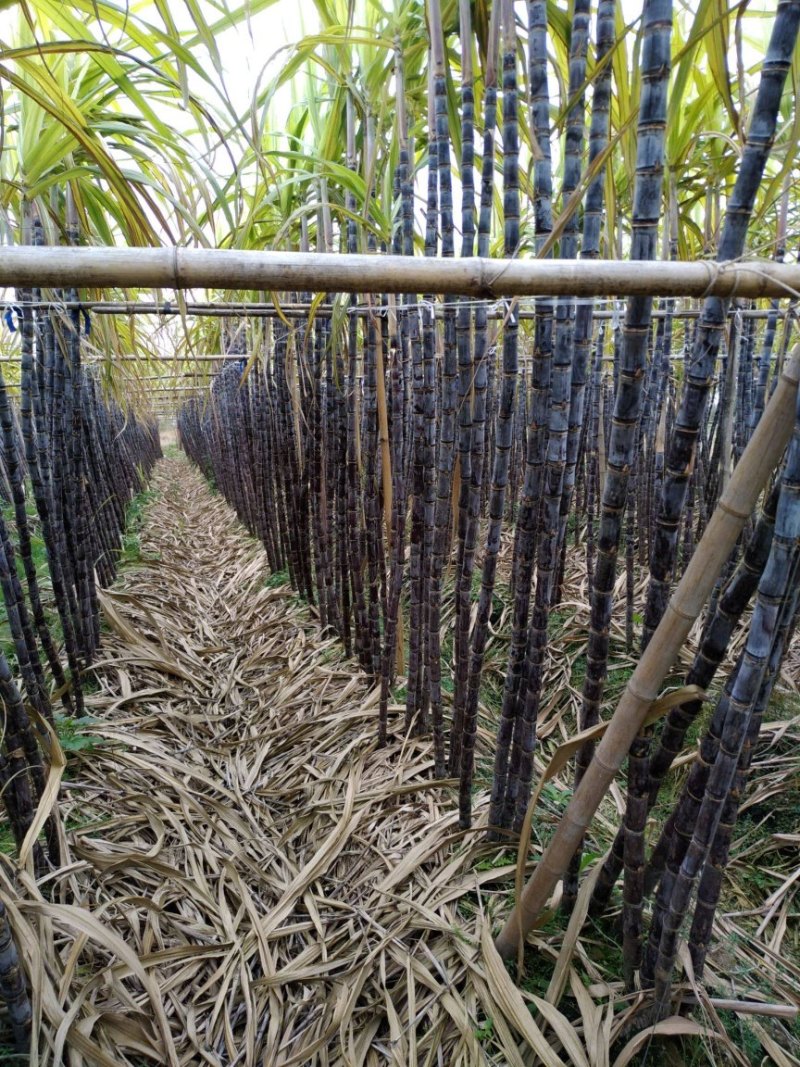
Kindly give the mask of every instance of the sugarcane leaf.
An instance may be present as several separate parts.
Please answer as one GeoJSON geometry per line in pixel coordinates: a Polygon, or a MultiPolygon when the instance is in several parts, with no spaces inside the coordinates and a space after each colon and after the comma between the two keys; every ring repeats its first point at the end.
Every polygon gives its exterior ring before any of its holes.
{"type": "Polygon", "coordinates": [[[582,202],[588,187],[597,175],[602,171],[618,143],[624,135],[628,125],[632,125],[636,121],[637,115],[631,115],[626,126],[609,139],[608,143],[585,170],[577,187],[570,195],[560,215],[554,220],[551,232],[543,242],[537,253],[537,258],[547,258],[582,202]]]}
{"type": "Polygon", "coordinates": [[[31,707],[30,712],[38,728],[40,743],[44,749],[49,765],[47,776],[33,819],[19,850],[19,863],[22,868],[26,867],[31,859],[33,847],[46,823],[55,810],[61,781],[66,765],[66,759],[57,735],[52,726],[35,708],[31,707]]]}
{"type": "Polygon", "coordinates": [[[554,1005],[550,1000],[533,995],[532,999],[545,1021],[552,1029],[557,1039],[563,1046],[575,1067],[590,1067],[583,1044],[576,1029],[569,1021],[554,1005]]]}
{"type": "Polygon", "coordinates": [[[546,1001],[553,1005],[557,1005],[563,994],[571,969],[572,957],[586,917],[593,892],[606,858],[604,855],[594,866],[591,872],[582,880],[575,903],[562,942],[546,994],[546,1001]]]}
{"type": "Polygon", "coordinates": [[[533,1018],[518,988],[514,985],[494,944],[489,923],[484,923],[481,929],[481,951],[489,993],[501,1008],[504,1016],[524,1038],[534,1053],[546,1067],[564,1067],[564,1061],[558,1057],[542,1031],[533,1018]]]}
{"type": "Polygon", "coordinates": [[[650,1027],[643,1030],[628,1042],[613,1062],[612,1067],[626,1067],[637,1053],[655,1037],[679,1037],[692,1036],[717,1041],[727,1041],[726,1037],[714,1029],[702,1025],[694,1020],[677,1016],[672,1016],[650,1027]]]}

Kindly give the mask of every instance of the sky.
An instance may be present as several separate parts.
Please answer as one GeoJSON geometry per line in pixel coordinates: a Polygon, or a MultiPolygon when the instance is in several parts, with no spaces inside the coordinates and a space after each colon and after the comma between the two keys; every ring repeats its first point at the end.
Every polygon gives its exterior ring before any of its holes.
{"type": "MultiPolygon", "coordinates": [[[[243,112],[249,107],[256,85],[263,86],[287,58],[292,44],[317,28],[317,12],[313,0],[278,0],[273,6],[252,16],[248,21],[219,35],[217,42],[225,73],[225,89],[238,111],[243,112]]],[[[769,27],[769,18],[757,21],[751,16],[774,14],[778,0],[751,0],[747,7],[748,15],[746,22],[748,34],[763,41],[744,42],[743,49],[746,67],[755,64],[762,53],[769,27]]],[[[625,23],[631,23],[641,15],[642,0],[620,0],[625,23]]],[[[698,5],[697,0],[676,0],[674,9],[687,11],[690,20],[698,5]]],[[[170,8],[179,26],[190,21],[184,11],[184,20],[178,17],[183,5],[171,3],[170,8]]],[[[291,101],[288,90],[278,97],[279,110],[290,108],[291,101]]],[[[212,19],[214,10],[208,0],[199,0],[199,5],[212,19]]],[[[525,5],[517,2],[519,18],[526,19],[525,5]]],[[[141,10],[151,5],[146,1],[141,10]]]]}
{"type": "MultiPolygon", "coordinates": [[[[280,68],[290,54],[292,44],[317,29],[318,19],[315,0],[278,0],[271,7],[253,14],[242,23],[219,34],[216,41],[223,67],[225,92],[241,116],[250,106],[256,87],[263,87],[280,68]]],[[[767,38],[770,19],[757,20],[751,16],[761,13],[773,15],[778,0],[749,0],[745,23],[748,34],[767,38]]],[[[191,30],[190,0],[168,0],[169,13],[179,28],[191,30]]],[[[237,8],[239,0],[192,0],[210,23],[218,20],[221,5],[237,8]]],[[[19,7],[13,3],[0,11],[0,36],[10,39],[19,14],[19,7]]],[[[140,0],[132,5],[137,14],[157,25],[164,25],[154,0],[140,0]]],[[[641,15],[642,0],[621,0],[623,16],[629,24],[641,15]]],[[[750,43],[745,41],[744,50],[746,66],[754,64],[763,52],[763,42],[750,43]]],[[[288,87],[277,95],[276,111],[287,115],[292,102],[288,87]]],[[[685,10],[690,20],[699,0],[675,0],[675,10],[685,10]]],[[[518,16],[525,22],[525,5],[518,0],[518,16]]],[[[208,86],[197,82],[196,86],[202,95],[208,95],[208,86]]],[[[181,119],[179,114],[174,121],[180,126],[181,119]]],[[[382,0],[388,7],[393,0],[382,0]]],[[[191,120],[186,114],[187,129],[191,120]]]]}
{"type": "MultiPolygon", "coordinates": [[[[316,24],[316,10],[313,0],[278,0],[274,7],[253,16],[248,24],[227,31],[220,36],[217,43],[226,69],[226,86],[233,100],[243,107],[247,105],[257,78],[263,69],[266,56],[261,41],[268,41],[268,54],[276,54],[278,49],[296,41],[306,33],[313,32],[316,24]]],[[[752,0],[748,5],[748,15],[771,14],[776,10],[778,0],[752,0]]],[[[641,16],[642,0],[620,0],[626,24],[641,16]]],[[[684,3],[676,2],[675,7],[693,13],[698,5],[697,0],[690,0],[684,3]]],[[[745,46],[745,62],[755,61],[759,49],[745,46]]],[[[520,17],[525,18],[524,4],[518,3],[520,17]]],[[[748,24],[755,33],[755,19],[747,18],[748,24]]],[[[210,6],[206,0],[200,0],[201,8],[210,6]]],[[[765,20],[764,27],[766,33],[769,20],[765,20]]]]}

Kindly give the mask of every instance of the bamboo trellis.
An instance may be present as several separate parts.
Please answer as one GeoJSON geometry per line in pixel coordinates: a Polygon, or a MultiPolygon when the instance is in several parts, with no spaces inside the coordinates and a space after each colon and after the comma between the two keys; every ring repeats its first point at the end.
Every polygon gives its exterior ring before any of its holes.
{"type": "MultiPolygon", "coordinates": [[[[161,303],[150,301],[109,301],[93,300],[59,301],[38,300],[26,302],[25,306],[35,310],[81,310],[104,316],[153,315],[161,317],[173,317],[182,315],[202,317],[225,317],[238,315],[256,318],[305,320],[313,310],[310,303],[296,303],[218,300],[211,302],[188,301],[179,304],[168,301],[161,303]]],[[[700,308],[675,308],[668,312],[662,308],[653,312],[653,319],[663,319],[668,315],[675,320],[694,320],[700,317],[700,308]]],[[[767,320],[770,316],[771,310],[755,308],[730,308],[727,314],[731,318],[738,316],[746,319],[767,320]]],[[[347,315],[364,317],[377,313],[375,305],[350,304],[345,310],[347,315]]],[[[617,309],[597,308],[593,313],[593,319],[611,321],[620,318],[621,312],[617,309]]],[[[502,307],[489,308],[485,313],[489,320],[502,321],[506,314],[506,309],[502,307]]],[[[535,308],[519,305],[518,316],[521,320],[535,320],[535,308]]],[[[438,305],[433,309],[436,319],[443,317],[443,309],[438,305]]],[[[793,304],[782,311],[782,317],[794,312],[793,304]]],[[[9,307],[20,307],[20,303],[16,300],[7,302],[9,307]]]]}
{"type": "Polygon", "coordinates": [[[800,265],[761,260],[714,262],[583,260],[542,260],[416,257],[264,251],[254,252],[221,249],[60,247],[7,246],[0,250],[0,286],[153,287],[180,290],[196,288],[247,289],[258,291],[412,293],[439,293],[495,299],[502,296],[560,296],[585,297],[614,295],[773,298],[800,297],[800,265]]]}

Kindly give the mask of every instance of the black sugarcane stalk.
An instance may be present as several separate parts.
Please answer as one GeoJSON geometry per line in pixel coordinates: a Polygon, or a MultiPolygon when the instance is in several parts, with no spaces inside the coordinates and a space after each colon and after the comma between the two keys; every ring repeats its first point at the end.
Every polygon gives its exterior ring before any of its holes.
{"type": "MultiPolygon", "coordinates": [[[[750,424],[750,434],[754,430],[764,410],[767,387],[780,305],[779,300],[771,300],[770,309],[764,332],[758,364],[758,373],[750,424]]],[[[776,234],[776,242],[774,258],[776,262],[783,262],[785,257],[788,214],[791,187],[791,176],[787,174],[783,188],[779,207],[776,234]]]]}
{"type": "MultiPolygon", "coordinates": [[[[676,555],[678,531],[709,384],[727,310],[727,302],[710,298],[705,301],[695,340],[692,362],[687,371],[682,400],[671,442],[654,543],[642,642],[645,648],[664,612],[676,555]]],[[[800,3],[779,5],[741,165],[728,208],[718,254],[724,258],[736,258],[742,251],[757,186],[761,178],[774,134],[783,86],[800,24],[800,3]],[[788,47],[784,35],[792,35],[788,47]]],[[[629,950],[624,950],[627,981],[641,961],[641,922],[644,894],[644,826],[648,808],[647,775],[649,732],[644,730],[636,739],[629,755],[629,787],[624,851],[626,875],[624,933],[629,950]]]]}
{"type": "MultiPolygon", "coordinates": [[[[709,296],[704,302],[695,337],[668,455],[651,560],[651,571],[644,616],[644,643],[648,641],[665,611],[675,562],[679,521],[684,502],[700,427],[702,423],[728,308],[728,300],[709,296]]],[[[800,25],[800,0],[779,0],[746,140],[733,190],[729,199],[717,254],[717,261],[738,259],[742,254],[755,199],[775,135],[782,96],[800,25]]]]}
{"type": "MultiPolygon", "coordinates": [[[[652,302],[649,298],[631,298],[628,302],[619,357],[619,380],[609,443],[590,614],[590,628],[580,722],[583,729],[597,722],[607,668],[610,622],[617,556],[630,474],[634,464],[643,399],[647,346],[650,329],[652,302]]],[[[669,0],[652,0],[643,8],[642,97],[640,106],[631,257],[649,261],[657,256],[657,227],[662,200],[664,142],[671,45],[672,6],[669,0]]],[[[592,756],[590,746],[579,754],[578,766],[582,775],[592,756]]],[[[635,935],[635,921],[629,932],[629,955],[636,957],[630,941],[635,935]]]]}
{"type": "MultiPolygon", "coordinates": [[[[426,656],[427,649],[429,608],[428,602],[435,523],[436,487],[435,471],[436,449],[435,425],[436,407],[435,384],[435,323],[432,310],[433,296],[429,295],[422,303],[422,353],[420,405],[420,438],[414,489],[415,495],[412,517],[410,572],[412,584],[410,607],[409,661],[406,706],[406,729],[423,730],[426,724],[430,679],[426,656]]],[[[437,253],[438,187],[438,139],[433,88],[433,63],[431,63],[429,81],[427,194],[425,244],[425,255],[432,258],[437,253]]]]}
{"type": "MultiPolygon", "coordinates": [[[[438,420],[439,431],[436,488],[435,522],[430,565],[427,648],[431,716],[434,745],[435,772],[438,777],[445,777],[445,747],[441,684],[441,646],[440,642],[442,587],[444,560],[451,530],[452,479],[455,455],[458,382],[458,355],[456,343],[456,305],[452,296],[445,298],[443,312],[443,352],[441,364],[441,403],[438,420]]],[[[443,258],[452,258],[454,254],[453,202],[450,163],[450,135],[447,110],[447,91],[445,73],[445,49],[439,0],[428,0],[432,33],[434,108],[436,131],[440,226],[443,258]]]]}
{"type": "Polygon", "coordinates": [[[32,1011],[24,973],[20,964],[18,951],[12,933],[5,905],[0,900],[0,996],[7,1007],[15,1047],[17,1051],[23,1053],[28,1051],[31,1037],[32,1011]]]}
{"type": "Polygon", "coordinates": [[[797,621],[797,591],[794,596],[783,603],[772,654],[758,694],[735,774],[698,887],[695,911],[688,939],[688,944],[696,978],[701,979],[710,942],[714,917],[720,896],[734,828],[743,798],[764,713],[780,671],[781,664],[790,640],[788,632],[797,621]]]}
{"type": "MultiPolygon", "coordinates": [[[[459,819],[462,829],[471,826],[471,799],[480,681],[483,665],[504,513],[509,457],[513,434],[518,364],[518,311],[512,306],[504,323],[502,376],[496,426],[494,462],[489,500],[489,520],[484,555],[481,586],[477,615],[472,636],[470,665],[465,708],[459,796],[459,819]]],[[[519,139],[516,60],[516,34],[511,0],[503,0],[501,7],[503,91],[504,248],[507,256],[515,255],[519,239],[519,139]]]]}
{"type": "MultiPolygon", "coordinates": [[[[456,611],[454,704],[448,767],[450,775],[460,775],[462,758],[470,663],[471,589],[487,455],[488,362],[491,354],[488,332],[488,318],[486,305],[480,302],[475,309],[474,328],[474,366],[469,490],[463,552],[459,565],[456,593],[456,611]]],[[[495,135],[497,120],[497,59],[499,44],[499,17],[500,3],[493,5],[485,69],[483,150],[481,168],[481,190],[478,226],[478,256],[484,258],[489,256],[494,185],[495,135]]]]}
{"type": "MultiPolygon", "coordinates": [[[[394,675],[397,650],[401,595],[406,554],[405,534],[408,494],[408,469],[406,461],[406,433],[414,427],[406,416],[406,398],[403,377],[408,361],[406,354],[411,345],[409,317],[405,301],[400,310],[395,334],[392,341],[390,368],[392,498],[391,552],[381,669],[381,685],[379,719],[379,744],[385,744],[388,734],[388,702],[394,675]]],[[[395,60],[398,100],[397,129],[400,148],[395,177],[396,195],[400,201],[400,218],[394,231],[393,254],[403,254],[405,247],[406,214],[412,209],[406,202],[410,191],[408,145],[405,110],[402,54],[398,42],[395,60]]]]}
{"type": "MultiPolygon", "coordinates": [[[[634,974],[641,965],[641,952],[645,853],[644,836],[647,808],[647,760],[649,752],[649,734],[645,728],[631,746],[628,761],[628,792],[625,819],[623,912],[623,966],[626,985],[632,987],[634,974]]],[[[662,199],[664,143],[672,25],[672,5],[667,3],[659,13],[659,24],[653,27],[654,66],[651,73],[653,94],[652,100],[643,94],[640,106],[640,147],[652,151],[648,171],[650,218],[639,216],[649,233],[651,258],[655,258],[658,220],[662,199]],[[641,144],[643,120],[646,128],[645,143],[641,144]]],[[[639,339],[645,349],[649,337],[652,301],[647,303],[638,325],[645,332],[639,339]]],[[[647,47],[647,30],[642,49],[647,47]]]]}
{"type": "MultiPolygon", "coordinates": [[[[30,290],[18,291],[22,301],[21,376],[20,416],[26,463],[38,515],[41,523],[53,593],[61,623],[65,649],[71,676],[71,694],[76,715],[83,715],[83,697],[81,683],[81,671],[76,634],[66,590],[66,578],[64,574],[62,545],[53,513],[47,428],[34,365],[34,324],[31,309],[24,304],[34,296],[30,290]]],[[[39,334],[40,343],[52,343],[49,319],[46,315],[39,334]]]]}
{"type": "MultiPolygon", "coordinates": [[[[702,637],[700,647],[685,680],[685,685],[696,685],[705,690],[710,686],[724,657],[735,629],[742,617],[756,589],[771,548],[779,489],[777,483],[768,496],[744,555],[716,601],[702,637]]],[[[648,811],[654,805],[662,783],[684,745],[686,734],[702,710],[702,700],[692,700],[671,709],[667,716],[657,745],[650,758],[648,773],[648,811]]],[[[645,869],[645,892],[649,895],[663,871],[674,834],[675,825],[681,821],[681,804],[688,803],[685,790],[664,827],[645,869]]],[[[609,864],[615,879],[622,867],[624,836],[622,827],[613,842],[609,864]]],[[[610,887],[607,883],[605,892],[596,894],[595,908],[605,903],[610,887]]]]}
{"type": "MultiPolygon", "coordinates": [[[[560,510],[559,540],[565,545],[567,521],[573,497],[581,431],[584,425],[586,378],[592,331],[594,303],[590,298],[576,302],[567,444],[560,510]]],[[[597,163],[608,144],[611,102],[612,50],[615,43],[615,0],[599,0],[597,12],[597,32],[595,72],[592,82],[593,90],[587,170],[597,163]]],[[[580,255],[583,260],[599,258],[601,230],[604,216],[606,165],[600,167],[588,186],[584,204],[583,227],[580,255]]],[[[554,599],[560,600],[560,581],[554,599]]]]}
{"type": "Polygon", "coordinates": [[[590,590],[593,586],[596,545],[595,538],[595,526],[597,514],[597,501],[600,496],[599,487],[599,462],[598,449],[600,429],[600,399],[602,383],[602,361],[605,339],[605,324],[601,323],[597,338],[592,373],[590,396],[590,413],[588,429],[588,445],[586,451],[586,480],[587,484],[586,497],[586,563],[587,585],[590,590]]]}
{"type": "Polygon", "coordinates": [[[787,610],[793,618],[798,592],[796,579],[800,555],[800,406],[798,402],[794,434],[789,446],[783,474],[770,555],[760,580],[746,644],[727,690],[727,705],[721,726],[718,749],[710,771],[689,844],[668,898],[660,893],[662,902],[666,901],[654,969],[655,1016],[663,1017],[667,1010],[678,937],[695,885],[708,856],[737,768],[742,749],[769,665],[774,657],[780,658],[789,627],[781,625],[781,617],[787,610]]]}
{"type": "Polygon", "coordinates": [[[42,601],[41,592],[32,553],[31,533],[28,520],[23,479],[11,405],[8,398],[4,379],[0,372],[0,427],[2,431],[2,452],[4,467],[8,480],[11,499],[13,503],[19,553],[23,566],[34,623],[56,686],[62,693],[62,702],[67,713],[72,714],[72,703],[59,657],[47,621],[42,601]]]}
{"type": "MultiPolygon", "coordinates": [[[[528,630],[516,727],[513,737],[503,809],[503,823],[520,831],[529,801],[538,714],[543,680],[543,659],[560,550],[560,509],[567,450],[574,333],[575,301],[569,298],[560,298],[556,305],[550,384],[546,459],[544,473],[541,524],[537,540],[536,592],[528,630]]],[[[571,197],[580,182],[584,135],[584,89],[589,30],[589,0],[575,0],[569,55],[569,107],[566,124],[565,157],[562,187],[562,212],[568,211],[571,197]]],[[[579,230],[577,211],[573,210],[562,231],[560,254],[562,258],[574,258],[578,249],[579,230]]]]}
{"type": "MultiPolygon", "coordinates": [[[[469,304],[462,300],[458,305],[456,323],[456,343],[458,358],[458,437],[459,485],[456,562],[454,588],[454,714],[451,726],[449,756],[451,761],[455,750],[455,734],[459,735],[463,725],[463,698],[468,668],[468,637],[471,573],[467,573],[467,540],[470,523],[469,509],[472,479],[473,381],[475,371],[471,333],[472,315],[469,304]]],[[[459,17],[462,60],[461,103],[461,135],[462,239],[461,254],[465,257],[473,257],[475,249],[474,124],[474,108],[471,13],[469,0],[459,0],[459,17]]]]}
{"type": "MultiPolygon", "coordinates": [[[[512,585],[514,592],[511,640],[504,684],[502,711],[497,733],[489,821],[491,838],[496,839],[506,823],[504,812],[511,746],[520,710],[520,692],[525,655],[532,579],[535,556],[547,434],[552,342],[552,301],[537,299],[531,389],[530,420],[526,437],[525,473],[518,507],[512,563],[512,585]]],[[[534,203],[537,251],[541,249],[552,228],[552,179],[550,141],[549,93],[547,75],[547,28],[545,5],[529,4],[529,42],[530,120],[538,151],[534,157],[534,203]]]]}

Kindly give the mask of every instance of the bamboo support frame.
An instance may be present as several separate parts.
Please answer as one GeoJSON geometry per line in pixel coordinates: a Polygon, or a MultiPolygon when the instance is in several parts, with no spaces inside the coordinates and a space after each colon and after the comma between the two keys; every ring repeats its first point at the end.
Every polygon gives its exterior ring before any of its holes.
{"type": "MultiPolygon", "coordinates": [[[[141,362],[174,363],[178,365],[208,362],[237,362],[251,357],[238,354],[164,355],[147,352],[140,354],[127,354],[119,355],[110,352],[106,355],[96,358],[84,358],[83,363],[89,365],[106,363],[141,362]]],[[[22,362],[19,355],[0,356],[0,365],[18,365],[22,362]]]]}
{"type": "Polygon", "coordinates": [[[514,958],[565,871],[594,814],[626,756],[684,642],[712,590],[714,584],[766,482],[779,461],[793,432],[796,395],[800,373],[800,344],[784,370],[771,399],[742,456],[696,550],[672,596],[666,612],[643,653],[590,764],[548,845],[496,942],[497,950],[505,960],[514,958]]]}
{"type": "MultiPolygon", "coordinates": [[[[790,1004],[765,1002],[753,1000],[741,1000],[726,998],[708,997],[707,1002],[718,1011],[729,1011],[744,1015],[751,1015],[782,1019],[792,1023],[796,1021],[800,1012],[797,1006],[790,1004]]],[[[702,1007],[704,1002],[695,995],[688,995],[683,997],[682,1004],[693,1007],[698,1006],[702,1007]]]]}
{"type": "MultiPolygon", "coordinates": [[[[130,397],[155,397],[159,402],[172,403],[173,395],[176,403],[181,404],[192,395],[206,398],[209,382],[174,386],[170,385],[159,386],[148,383],[138,386],[135,380],[128,380],[122,384],[130,397]]],[[[18,397],[20,392],[18,382],[5,385],[10,396],[18,397]]]]}
{"type": "Polygon", "coordinates": [[[0,251],[0,286],[108,287],[211,288],[268,291],[409,293],[432,292],[494,299],[501,296],[559,296],[647,295],[742,298],[783,298],[800,295],[800,265],[761,260],[726,262],[634,262],[618,260],[452,259],[353,254],[329,254],[221,249],[4,246],[0,251]]]}
{"type": "MultiPolygon", "coordinates": [[[[62,301],[41,299],[24,303],[33,310],[58,311],[81,310],[104,316],[154,315],[164,317],[174,317],[182,315],[205,317],[223,317],[243,315],[255,318],[307,319],[315,309],[313,304],[238,301],[228,300],[175,302],[91,300],[62,301]]],[[[773,312],[769,309],[730,308],[727,314],[731,317],[738,315],[746,319],[767,320],[773,312]]],[[[686,308],[672,310],[670,318],[680,320],[696,320],[701,314],[700,308],[686,308]]],[[[357,304],[345,307],[346,314],[362,317],[376,314],[376,309],[368,305],[357,304]]],[[[600,307],[593,311],[593,319],[605,320],[622,319],[622,312],[600,307]]],[[[485,312],[488,320],[504,321],[507,316],[507,308],[490,308],[485,312]]],[[[531,321],[535,319],[535,308],[520,306],[517,313],[520,320],[531,321]]],[[[664,318],[667,313],[662,308],[651,312],[654,319],[664,318]]],[[[438,305],[433,309],[436,319],[443,318],[443,308],[438,305]]],[[[19,301],[8,300],[7,307],[21,306],[19,301]]],[[[791,309],[787,308],[778,314],[780,319],[784,319],[791,309]]]]}
{"type": "MultiPolygon", "coordinates": [[[[179,365],[209,362],[214,363],[238,362],[249,360],[253,353],[241,354],[198,354],[168,355],[145,352],[140,355],[134,354],[118,354],[111,352],[97,356],[86,357],[83,362],[88,365],[112,363],[116,365],[126,362],[175,363],[179,365]]],[[[22,358],[14,353],[6,356],[0,354],[0,365],[19,365],[22,358]]],[[[601,358],[602,365],[609,366],[614,363],[614,355],[608,355],[601,358]]],[[[531,361],[529,356],[524,354],[520,359],[520,365],[529,369],[531,361]]],[[[682,355],[674,355],[672,358],[675,363],[682,361],[682,355]]]]}
{"type": "MultiPolygon", "coordinates": [[[[67,312],[81,310],[99,315],[158,315],[163,316],[194,315],[202,318],[208,316],[250,315],[254,318],[295,318],[306,319],[313,312],[319,314],[332,308],[331,303],[293,303],[238,300],[185,300],[180,303],[170,300],[43,300],[6,301],[6,307],[28,307],[39,312],[67,312]]],[[[771,308],[731,307],[726,314],[730,319],[736,315],[746,319],[768,319],[772,313],[771,308]]],[[[670,314],[671,319],[699,319],[701,314],[701,307],[675,307],[670,314]]],[[[592,319],[622,319],[623,311],[597,305],[592,312],[592,319]]],[[[375,307],[368,304],[351,304],[345,308],[348,315],[355,315],[362,318],[375,314],[375,307]]],[[[486,319],[505,320],[508,314],[508,307],[490,307],[486,311],[486,319]]],[[[518,315],[520,319],[535,319],[535,308],[519,304],[518,315]]],[[[665,318],[667,311],[657,307],[652,314],[654,318],[665,318]]],[[[445,310],[437,304],[433,311],[436,318],[442,318],[445,310]]],[[[599,297],[596,304],[603,305],[613,301],[613,297],[599,297]]],[[[794,303],[778,315],[783,319],[794,307],[794,303]]]]}

